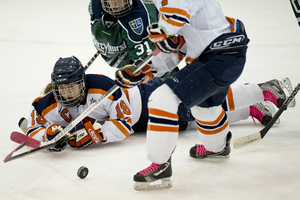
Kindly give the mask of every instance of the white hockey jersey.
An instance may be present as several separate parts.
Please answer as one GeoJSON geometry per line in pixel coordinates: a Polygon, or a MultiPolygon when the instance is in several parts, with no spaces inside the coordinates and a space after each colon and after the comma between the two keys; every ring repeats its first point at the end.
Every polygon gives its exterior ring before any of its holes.
{"type": "Polygon", "coordinates": [[[187,56],[185,60],[188,64],[192,62],[200,56],[200,55],[211,42],[219,36],[225,33],[231,32],[230,27],[230,23],[226,19],[224,15],[218,2],[214,0],[153,0],[153,1],[160,13],[159,22],[159,27],[163,27],[166,31],[168,35],[180,35],[184,37],[185,43],[180,50],[182,52],[187,56]]]}
{"type": "MultiPolygon", "coordinates": [[[[87,74],[87,95],[85,99],[85,102],[77,107],[65,107],[56,100],[52,92],[51,92],[41,97],[36,98],[32,103],[30,115],[28,122],[27,135],[40,141],[44,141],[43,136],[47,127],[54,123],[60,124],[61,126],[65,127],[76,118],[93,103],[110,89],[115,84],[113,80],[103,75],[87,74]]],[[[136,87],[129,90],[123,89],[119,89],[112,95],[106,99],[92,112],[81,122],[84,123],[90,120],[96,120],[102,124],[102,131],[107,136],[107,140],[105,143],[121,141],[133,132],[131,126],[137,122],[140,116],[141,110],[141,99],[138,87],[136,87]],[[130,101],[136,107],[132,108],[130,101]]]]}

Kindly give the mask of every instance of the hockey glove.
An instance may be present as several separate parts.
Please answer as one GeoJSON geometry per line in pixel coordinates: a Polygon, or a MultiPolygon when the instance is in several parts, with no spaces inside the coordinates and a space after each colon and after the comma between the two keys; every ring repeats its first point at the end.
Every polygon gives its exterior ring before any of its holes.
{"type": "MultiPolygon", "coordinates": [[[[63,127],[58,124],[51,124],[46,130],[44,136],[44,141],[47,142],[53,139],[57,134],[63,130],[63,127]]],[[[64,137],[66,136],[62,137],[59,144],[52,148],[48,149],[51,152],[59,152],[65,149],[67,145],[67,143],[62,141],[66,138],[64,137]]]]}
{"type": "Polygon", "coordinates": [[[76,139],[75,140],[71,140],[69,141],[69,145],[74,148],[77,148],[82,149],[87,147],[94,143],[96,144],[107,141],[106,140],[106,137],[101,130],[102,130],[102,128],[101,124],[96,121],[92,123],[93,122],[89,121],[87,123],[81,124],[76,125],[70,132],[72,134],[76,133],[77,135],[76,139]]]}
{"type": "Polygon", "coordinates": [[[181,48],[185,42],[183,37],[181,36],[168,36],[165,31],[164,28],[160,27],[158,27],[158,23],[152,23],[151,25],[147,27],[147,31],[149,35],[149,39],[154,43],[159,50],[165,53],[167,53],[169,54],[176,50],[181,48]]]}
{"type": "Polygon", "coordinates": [[[116,71],[116,79],[115,81],[117,85],[121,87],[128,88],[134,87],[143,83],[145,83],[149,81],[156,75],[157,71],[156,69],[152,69],[150,65],[148,64],[147,64],[140,70],[136,73],[134,74],[130,71],[132,70],[143,60],[139,59],[132,65],[127,65],[120,69],[116,71]]]}

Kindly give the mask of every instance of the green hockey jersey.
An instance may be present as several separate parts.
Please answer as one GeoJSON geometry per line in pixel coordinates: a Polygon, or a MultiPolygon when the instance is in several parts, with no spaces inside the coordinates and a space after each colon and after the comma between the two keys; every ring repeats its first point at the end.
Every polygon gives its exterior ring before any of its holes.
{"type": "Polygon", "coordinates": [[[100,0],[92,0],[89,6],[89,10],[91,17],[92,25],[91,29],[93,42],[96,48],[101,54],[104,60],[112,67],[119,68],[132,63],[136,60],[150,54],[157,47],[148,39],[148,34],[146,30],[147,26],[154,22],[157,22],[158,13],[155,6],[150,0],[142,2],[141,0],[137,0],[134,2],[134,6],[131,12],[127,15],[116,20],[111,16],[103,11],[100,0]]]}

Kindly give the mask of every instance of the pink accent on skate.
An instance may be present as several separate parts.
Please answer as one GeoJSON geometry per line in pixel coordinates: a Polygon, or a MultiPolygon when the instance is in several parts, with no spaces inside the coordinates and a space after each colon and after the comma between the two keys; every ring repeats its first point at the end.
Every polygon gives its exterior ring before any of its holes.
{"type": "Polygon", "coordinates": [[[155,170],[159,167],[159,165],[155,163],[152,163],[149,167],[139,172],[140,174],[144,175],[151,172],[155,170]]]}
{"type": "Polygon", "coordinates": [[[278,98],[274,92],[268,88],[269,89],[264,89],[263,91],[264,99],[265,101],[269,101],[273,103],[277,106],[277,100],[278,98]]]}
{"type": "Polygon", "coordinates": [[[255,118],[261,122],[261,124],[264,116],[264,115],[260,108],[258,106],[254,105],[253,105],[251,106],[250,107],[250,115],[252,118],[256,126],[256,124],[254,118],[255,118]]]}
{"type": "Polygon", "coordinates": [[[197,145],[196,153],[197,157],[199,155],[206,155],[207,153],[211,153],[211,151],[207,151],[205,147],[203,146],[205,145],[197,145]]]}

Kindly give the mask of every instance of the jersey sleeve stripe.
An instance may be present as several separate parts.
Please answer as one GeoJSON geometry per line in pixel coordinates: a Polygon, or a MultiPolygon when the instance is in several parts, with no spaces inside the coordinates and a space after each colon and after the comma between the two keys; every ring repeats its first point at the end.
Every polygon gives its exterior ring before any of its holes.
{"type": "Polygon", "coordinates": [[[162,7],[159,9],[162,13],[167,14],[178,15],[177,17],[181,19],[182,19],[186,18],[185,19],[184,21],[188,22],[188,24],[191,18],[189,13],[184,10],[178,8],[162,7]]]}
{"type": "Polygon", "coordinates": [[[108,120],[111,121],[125,136],[127,137],[130,133],[125,125],[125,127],[124,127],[121,122],[114,120],[108,120]]]}
{"type": "Polygon", "coordinates": [[[29,130],[27,133],[28,136],[32,138],[38,133],[42,130],[43,130],[47,129],[44,127],[40,127],[36,129],[30,130],[30,126],[27,130],[29,130]]]}
{"type": "Polygon", "coordinates": [[[47,107],[42,111],[41,116],[44,116],[52,110],[57,107],[58,102],[56,100],[56,102],[47,107]]]}
{"type": "Polygon", "coordinates": [[[174,26],[181,27],[182,27],[187,24],[184,22],[178,21],[171,19],[171,17],[166,15],[162,15],[162,19],[166,21],[168,23],[174,26]]]}
{"type": "Polygon", "coordinates": [[[163,7],[159,9],[162,13],[162,19],[166,21],[168,23],[174,26],[181,27],[185,26],[185,25],[189,26],[190,24],[190,14],[183,10],[177,8],[173,8],[163,7]]]}

